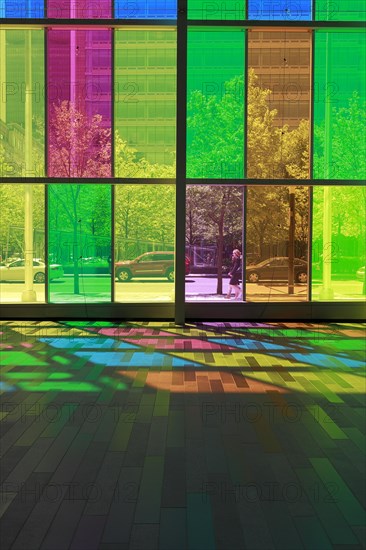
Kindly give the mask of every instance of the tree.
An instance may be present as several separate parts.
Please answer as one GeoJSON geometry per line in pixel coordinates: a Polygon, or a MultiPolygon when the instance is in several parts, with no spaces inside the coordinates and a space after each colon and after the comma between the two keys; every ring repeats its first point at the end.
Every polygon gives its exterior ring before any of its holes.
{"type": "Polygon", "coordinates": [[[137,151],[128,145],[126,141],[122,139],[117,130],[115,133],[115,141],[114,145],[115,149],[115,173],[117,177],[136,178],[175,178],[176,171],[174,162],[173,166],[160,164],[152,164],[144,158],[137,158],[137,151]]]}
{"type": "Polygon", "coordinates": [[[102,116],[97,114],[90,118],[84,113],[78,110],[72,102],[66,100],[54,105],[49,127],[49,155],[48,172],[50,177],[111,177],[111,130],[102,128],[102,116]]]}
{"type": "Polygon", "coordinates": [[[365,130],[366,102],[362,101],[356,90],[349,99],[347,107],[333,108],[331,118],[330,128],[326,129],[324,121],[314,126],[314,174],[316,178],[321,179],[326,177],[325,139],[327,138],[330,142],[331,153],[330,164],[330,173],[328,177],[335,179],[357,179],[364,180],[366,171],[366,137],[365,130]]]}
{"type": "MultiPolygon", "coordinates": [[[[4,253],[8,256],[15,252],[24,255],[24,186],[29,184],[8,184],[2,183],[0,187],[0,202],[1,206],[0,227],[0,240],[4,249],[4,253]]],[[[34,229],[44,233],[44,185],[38,185],[32,184],[33,188],[33,217],[34,229]]]]}
{"type": "Polygon", "coordinates": [[[154,247],[156,243],[163,247],[174,245],[175,212],[175,187],[167,185],[122,185],[116,186],[115,202],[116,206],[116,232],[118,240],[118,259],[131,259],[141,253],[141,243],[149,243],[154,247]]]}
{"type": "MultiPolygon", "coordinates": [[[[193,91],[188,100],[188,177],[239,177],[243,175],[244,122],[243,77],[236,77],[225,83],[223,97],[211,95],[207,97],[199,91],[193,91]]],[[[247,177],[264,180],[279,179],[305,179],[309,177],[309,121],[301,121],[298,128],[291,131],[287,125],[280,128],[276,124],[277,111],[269,108],[270,90],[261,88],[254,70],[250,69],[248,73],[247,162],[247,177]]],[[[265,186],[249,187],[247,198],[247,244],[261,256],[265,254],[265,245],[284,242],[288,239],[288,186],[265,186]]],[[[206,199],[203,189],[191,186],[187,194],[187,241],[192,244],[195,239],[209,238],[210,226],[215,227],[218,235],[218,254],[222,256],[222,248],[227,237],[221,235],[220,225],[230,227],[231,208],[224,208],[223,197],[217,186],[207,191],[210,201],[206,199]]],[[[296,236],[301,242],[301,250],[306,249],[304,239],[308,232],[307,191],[300,187],[295,191],[297,202],[296,219],[299,223],[296,230],[296,236]]],[[[237,223],[241,223],[241,200],[236,208],[237,223]]],[[[235,188],[227,188],[227,194],[234,198],[235,188]]],[[[221,283],[218,276],[218,290],[221,283]]]]}
{"type": "Polygon", "coordinates": [[[71,229],[72,237],[71,250],[66,249],[67,259],[72,255],[74,283],[74,294],[80,294],[79,278],[80,262],[87,253],[88,236],[92,236],[92,243],[97,243],[99,238],[104,241],[106,234],[110,234],[111,203],[110,186],[106,185],[82,184],[54,184],[49,186],[49,219],[51,229],[50,234],[50,247],[60,247],[57,254],[61,255],[65,253],[62,249],[63,243],[60,243],[61,230],[67,232],[71,229]]]}
{"type": "Polygon", "coordinates": [[[241,216],[237,214],[242,210],[242,190],[237,187],[223,186],[189,186],[187,192],[187,222],[188,228],[187,235],[189,244],[201,241],[204,234],[205,243],[212,243],[216,245],[217,253],[217,293],[222,295],[222,281],[224,258],[224,244],[226,239],[231,237],[230,242],[230,248],[241,248],[242,244],[242,231],[241,216]],[[234,242],[234,234],[236,238],[234,242]]]}
{"type": "MultiPolygon", "coordinates": [[[[65,100],[58,104],[54,104],[49,127],[49,158],[48,171],[50,177],[73,177],[77,178],[94,177],[111,177],[111,131],[102,127],[102,116],[97,114],[89,117],[83,112],[77,109],[73,102],[65,100]]],[[[80,213],[83,206],[83,195],[91,193],[92,186],[87,188],[79,184],[73,185],[68,184],[63,186],[50,186],[50,194],[54,202],[59,206],[72,230],[73,238],[72,253],[74,268],[74,293],[79,295],[80,228],[81,219],[85,221],[86,217],[80,213]]],[[[58,227],[59,216],[56,215],[54,227],[58,227]]],[[[102,210],[98,211],[105,217],[108,212],[102,210]]],[[[93,203],[90,199],[89,206],[93,203]]],[[[87,223],[94,223],[92,220],[87,223]]]]}

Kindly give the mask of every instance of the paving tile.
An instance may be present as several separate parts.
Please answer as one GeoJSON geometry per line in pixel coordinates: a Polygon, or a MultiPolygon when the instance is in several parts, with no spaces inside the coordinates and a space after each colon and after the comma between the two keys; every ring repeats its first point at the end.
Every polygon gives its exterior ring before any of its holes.
{"type": "Polygon", "coordinates": [[[162,507],[161,512],[159,536],[159,550],[180,550],[187,547],[186,520],[186,512],[185,508],[168,508],[162,507]]]}
{"type": "Polygon", "coordinates": [[[364,548],[365,464],[364,409],[364,325],[355,323],[301,323],[201,322],[179,327],[172,322],[105,322],[92,320],[65,322],[1,322],[2,344],[8,346],[2,377],[11,391],[2,394],[1,420],[1,549],[54,550],[72,549],[125,550],[133,548],[190,549],[313,550],[344,550],[364,548]]]}

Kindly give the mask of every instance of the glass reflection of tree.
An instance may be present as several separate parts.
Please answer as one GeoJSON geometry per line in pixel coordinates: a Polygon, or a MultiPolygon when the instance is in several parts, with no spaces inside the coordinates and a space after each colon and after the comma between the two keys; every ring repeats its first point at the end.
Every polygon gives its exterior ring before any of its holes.
{"type": "MultiPolygon", "coordinates": [[[[247,177],[264,180],[273,179],[305,179],[309,177],[309,120],[302,120],[297,129],[291,130],[285,124],[278,128],[275,123],[277,111],[269,108],[270,90],[261,88],[254,70],[250,69],[248,73],[247,161],[247,177]]],[[[222,164],[235,165],[242,162],[240,154],[244,141],[244,107],[242,94],[237,92],[243,88],[243,77],[237,77],[224,84],[225,94],[221,97],[211,96],[207,98],[199,91],[192,92],[188,102],[188,125],[192,130],[193,139],[189,149],[188,160],[188,177],[202,177],[202,167],[209,167],[211,177],[220,177],[222,164]],[[217,143],[224,143],[225,147],[217,151],[217,143]],[[206,137],[211,134],[215,136],[212,144],[206,137]]],[[[257,255],[263,258],[266,244],[288,240],[288,188],[284,186],[259,186],[249,189],[247,197],[247,209],[250,214],[247,220],[247,245],[254,248],[257,255]]],[[[296,240],[301,241],[302,248],[307,247],[308,216],[307,208],[308,202],[308,190],[297,185],[294,196],[300,208],[296,210],[296,240]]],[[[202,191],[189,189],[187,205],[196,208],[198,218],[205,202],[200,198],[200,204],[194,200],[195,194],[201,195],[202,191]]],[[[222,202],[217,188],[210,199],[218,204],[207,206],[212,215],[222,202]]],[[[189,218],[192,208],[187,208],[187,226],[192,228],[192,222],[189,218]]],[[[236,214],[242,226],[242,217],[240,208],[236,208],[236,214]]],[[[228,216],[230,209],[222,214],[228,216]]],[[[229,187],[227,193],[233,194],[229,187]]],[[[207,229],[201,233],[206,236],[207,229]]],[[[221,246],[223,239],[219,240],[221,246]]]]}

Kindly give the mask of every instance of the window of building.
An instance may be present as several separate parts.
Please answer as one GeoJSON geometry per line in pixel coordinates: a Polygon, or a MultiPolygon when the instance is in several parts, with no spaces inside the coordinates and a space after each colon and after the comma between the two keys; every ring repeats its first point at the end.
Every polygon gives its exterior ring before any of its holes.
{"type": "Polygon", "coordinates": [[[366,300],[366,215],[365,211],[366,135],[365,125],[366,65],[365,1],[361,0],[329,2],[321,0],[239,0],[223,2],[187,1],[187,14],[177,11],[176,0],[127,2],[116,0],[79,1],[1,1],[2,28],[0,32],[0,188],[1,206],[0,242],[1,304],[31,306],[39,301],[46,315],[52,305],[76,307],[81,303],[103,304],[103,312],[137,303],[171,314],[189,311],[201,313],[198,302],[224,309],[233,267],[232,251],[239,250],[239,276],[241,311],[260,311],[260,303],[281,307],[284,302],[295,302],[301,313],[309,303],[359,308],[366,300]]]}

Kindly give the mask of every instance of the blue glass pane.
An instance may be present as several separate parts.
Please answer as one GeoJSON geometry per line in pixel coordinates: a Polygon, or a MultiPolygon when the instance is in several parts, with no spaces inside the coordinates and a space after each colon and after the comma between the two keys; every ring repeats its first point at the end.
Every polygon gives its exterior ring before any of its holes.
{"type": "Polygon", "coordinates": [[[312,0],[248,0],[248,19],[257,20],[286,20],[290,21],[303,20],[311,20],[312,12],[312,0]]]}
{"type": "Polygon", "coordinates": [[[175,19],[177,11],[177,0],[137,0],[133,1],[121,0],[115,0],[115,18],[134,19],[175,19]]]}
{"type": "Polygon", "coordinates": [[[44,0],[0,0],[0,17],[11,18],[40,18],[44,17],[44,0]]]}

